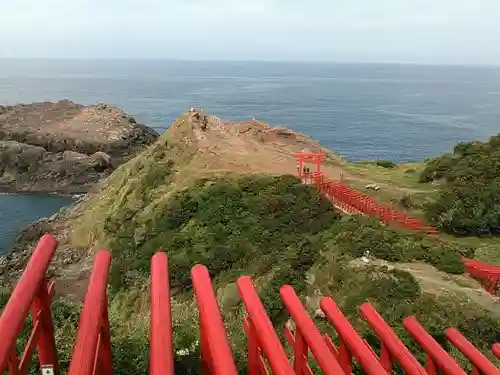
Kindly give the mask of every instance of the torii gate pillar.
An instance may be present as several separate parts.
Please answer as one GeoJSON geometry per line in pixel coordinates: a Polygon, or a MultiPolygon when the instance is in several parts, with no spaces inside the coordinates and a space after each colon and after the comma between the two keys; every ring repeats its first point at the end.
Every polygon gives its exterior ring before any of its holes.
{"type": "Polygon", "coordinates": [[[316,164],[316,172],[319,173],[321,172],[321,166],[326,157],[326,155],[322,153],[297,153],[296,155],[298,166],[298,177],[301,178],[303,177],[303,166],[304,162],[307,162],[316,164]]]}

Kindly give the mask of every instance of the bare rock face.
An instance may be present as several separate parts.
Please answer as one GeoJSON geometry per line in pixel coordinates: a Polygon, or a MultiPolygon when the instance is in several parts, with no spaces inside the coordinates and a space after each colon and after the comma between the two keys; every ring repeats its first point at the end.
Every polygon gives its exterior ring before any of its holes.
{"type": "Polygon", "coordinates": [[[153,130],[141,124],[137,124],[135,120],[117,108],[102,104],[86,107],[67,100],[63,100],[55,103],[49,102],[10,106],[0,106],[0,190],[12,192],[39,192],[82,193],[107,176],[119,165],[130,159],[157,139],[159,135],[153,130]]]}

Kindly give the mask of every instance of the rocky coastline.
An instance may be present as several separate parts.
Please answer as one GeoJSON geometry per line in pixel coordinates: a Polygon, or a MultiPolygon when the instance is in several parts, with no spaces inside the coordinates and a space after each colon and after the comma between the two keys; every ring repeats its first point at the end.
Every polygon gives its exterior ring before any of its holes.
{"type": "Polygon", "coordinates": [[[156,141],[159,135],[156,131],[136,122],[136,120],[119,109],[105,104],[85,106],[66,100],[51,102],[0,106],[0,194],[41,194],[70,195],[86,193],[108,176],[119,166],[156,141]]]}
{"type": "MultiPolygon", "coordinates": [[[[79,262],[84,256],[86,249],[78,249],[67,242],[68,228],[64,227],[65,218],[72,215],[86,198],[87,194],[99,190],[101,182],[119,166],[134,157],[157,140],[159,134],[151,128],[137,123],[135,119],[117,108],[104,104],[85,106],[66,100],[51,102],[0,106],[0,195],[41,195],[70,196],[76,199],[74,203],[48,218],[41,218],[20,231],[9,252],[0,256],[0,285],[7,285],[18,278],[40,236],[47,232],[58,233],[58,248],[67,251],[57,251],[50,268],[51,275],[60,280],[73,280],[85,273],[86,265],[79,262]],[[74,274],[70,265],[77,267],[74,274]]],[[[71,295],[71,291],[67,291],[67,285],[74,285],[65,283],[58,286],[58,290],[71,295]]]]}

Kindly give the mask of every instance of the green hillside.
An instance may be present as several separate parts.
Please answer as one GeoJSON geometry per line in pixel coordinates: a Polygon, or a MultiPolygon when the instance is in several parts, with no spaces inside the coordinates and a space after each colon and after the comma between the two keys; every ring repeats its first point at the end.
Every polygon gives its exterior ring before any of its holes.
{"type": "MultiPolygon", "coordinates": [[[[450,284],[464,271],[460,259],[463,246],[437,238],[426,238],[389,227],[367,217],[342,215],[312,187],[301,184],[299,180],[289,175],[238,174],[209,168],[208,156],[199,150],[196,131],[186,117],[181,117],[156,143],[134,159],[118,168],[98,192],[83,204],[79,212],[67,223],[74,246],[97,249],[104,246],[109,248],[113,256],[110,284],[110,314],[115,374],[143,374],[148,366],[149,303],[148,298],[148,280],[151,256],[159,247],[168,254],[172,288],[175,349],[190,352],[176,355],[176,367],[179,373],[199,373],[199,354],[197,310],[193,300],[189,270],[196,263],[205,264],[211,272],[239,368],[245,366],[246,340],[242,326],[242,308],[235,284],[236,278],[242,275],[251,276],[276,327],[280,330],[288,318],[281,304],[278,290],[284,284],[292,284],[314,316],[320,296],[332,296],[364,337],[378,349],[378,344],[359,317],[357,309],[363,301],[370,301],[410,346],[415,348],[402,326],[402,317],[415,313],[420,322],[444,344],[443,330],[451,325],[458,328],[481,349],[488,348],[500,328],[498,316],[470,297],[470,288],[448,290],[430,290],[411,272],[411,264],[425,264],[450,284]],[[373,261],[366,264],[358,261],[368,250],[373,261]]],[[[66,368],[79,305],[64,299],[57,302],[56,314],[61,326],[57,334],[66,368]]],[[[334,333],[321,317],[317,317],[317,324],[334,337],[334,333]]]]}

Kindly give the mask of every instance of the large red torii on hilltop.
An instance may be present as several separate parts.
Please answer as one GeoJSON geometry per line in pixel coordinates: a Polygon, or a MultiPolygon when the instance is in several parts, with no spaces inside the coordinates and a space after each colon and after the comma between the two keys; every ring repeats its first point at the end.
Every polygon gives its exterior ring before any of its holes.
{"type": "Polygon", "coordinates": [[[324,161],[326,157],[326,154],[322,153],[296,153],[296,157],[298,166],[298,175],[300,179],[303,175],[303,164],[305,163],[309,163],[316,164],[316,172],[319,173],[320,171],[320,167],[324,161]]]}

